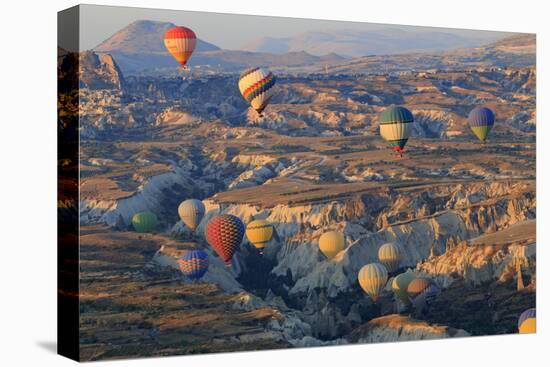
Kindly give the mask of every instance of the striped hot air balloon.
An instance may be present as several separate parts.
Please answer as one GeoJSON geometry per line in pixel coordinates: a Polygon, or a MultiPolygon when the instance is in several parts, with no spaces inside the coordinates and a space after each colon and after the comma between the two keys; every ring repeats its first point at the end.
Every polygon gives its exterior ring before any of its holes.
{"type": "Polygon", "coordinates": [[[235,216],[227,214],[223,214],[213,218],[206,224],[205,235],[207,241],[214,249],[219,256],[223,259],[226,264],[230,264],[232,256],[238,248],[242,241],[245,230],[244,226],[241,220],[235,216]]]}
{"type": "Polygon", "coordinates": [[[246,100],[258,113],[261,117],[263,111],[269,103],[273,95],[273,87],[276,82],[276,77],[270,72],[258,67],[254,67],[246,70],[241,73],[238,83],[239,89],[241,93],[246,100]]]}
{"type": "Polygon", "coordinates": [[[257,249],[262,250],[270,240],[273,234],[273,227],[267,220],[263,219],[257,219],[259,220],[254,220],[249,223],[246,228],[246,235],[248,239],[257,249]]]}
{"type": "Polygon", "coordinates": [[[420,296],[427,298],[425,299],[432,298],[440,293],[441,289],[432,280],[425,278],[416,278],[410,282],[409,287],[408,285],[407,291],[410,301],[413,302],[420,296]]]}
{"type": "Polygon", "coordinates": [[[179,258],[177,262],[179,267],[183,274],[185,274],[189,279],[197,280],[203,277],[207,271],[209,266],[209,261],[207,253],[201,250],[192,250],[185,253],[179,258]]]}
{"type": "Polygon", "coordinates": [[[469,113],[468,120],[470,127],[472,131],[480,141],[484,142],[494,125],[495,120],[495,116],[492,110],[486,107],[476,107],[469,113]]]}
{"type": "Polygon", "coordinates": [[[138,232],[144,233],[149,232],[153,232],[157,227],[158,222],[157,217],[155,214],[149,211],[140,212],[135,214],[132,218],[132,224],[135,230],[138,232]]]}
{"type": "Polygon", "coordinates": [[[399,248],[396,244],[392,243],[386,243],[380,247],[378,253],[379,261],[387,268],[388,272],[392,272],[396,271],[399,267],[401,257],[401,253],[399,248]]]}
{"type": "Polygon", "coordinates": [[[393,278],[392,285],[392,290],[396,296],[404,302],[409,302],[408,293],[408,286],[415,278],[414,274],[410,272],[406,272],[400,274],[393,278]]]}
{"type": "Polygon", "coordinates": [[[184,201],[179,205],[178,209],[178,213],[183,223],[192,230],[195,231],[203,217],[205,213],[205,209],[204,205],[201,200],[193,199],[189,199],[184,201]]]}
{"type": "Polygon", "coordinates": [[[524,311],[520,316],[518,320],[518,329],[519,333],[536,333],[536,308],[531,308],[524,311]]]}
{"type": "Polygon", "coordinates": [[[191,29],[181,26],[177,26],[169,29],[165,32],[164,39],[164,44],[168,51],[185,70],[187,68],[186,64],[195,49],[197,41],[195,33],[191,29]]]}
{"type": "Polygon", "coordinates": [[[319,239],[319,247],[321,251],[329,260],[333,258],[341,251],[345,248],[345,241],[343,233],[338,231],[330,231],[323,233],[319,239]]]}
{"type": "Polygon", "coordinates": [[[385,287],[388,279],[388,274],[386,268],[382,264],[376,263],[372,263],[366,265],[361,268],[358,274],[358,280],[360,285],[364,292],[368,294],[374,302],[376,302],[380,294],[385,287]]]}
{"type": "Polygon", "coordinates": [[[380,127],[380,134],[390,145],[394,150],[400,154],[402,154],[405,146],[411,134],[414,121],[412,113],[407,109],[403,107],[390,107],[381,112],[379,119],[380,127]]]}

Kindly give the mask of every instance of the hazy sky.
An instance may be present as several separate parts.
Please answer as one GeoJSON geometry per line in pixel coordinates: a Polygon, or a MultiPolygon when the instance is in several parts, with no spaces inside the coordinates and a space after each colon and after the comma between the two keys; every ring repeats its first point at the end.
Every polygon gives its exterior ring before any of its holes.
{"type": "Polygon", "coordinates": [[[152,20],[169,22],[190,27],[196,32],[199,38],[225,49],[237,49],[249,42],[265,36],[280,38],[286,37],[309,31],[344,30],[372,30],[388,28],[416,31],[438,30],[480,40],[479,44],[490,42],[510,34],[502,32],[409,26],[389,25],[370,23],[348,22],[278,17],[256,16],[174,10],[166,10],[128,7],[119,7],[88,5],[82,5],[80,18],[81,22],[81,50],[93,48],[119,30],[136,20],[152,20]]]}

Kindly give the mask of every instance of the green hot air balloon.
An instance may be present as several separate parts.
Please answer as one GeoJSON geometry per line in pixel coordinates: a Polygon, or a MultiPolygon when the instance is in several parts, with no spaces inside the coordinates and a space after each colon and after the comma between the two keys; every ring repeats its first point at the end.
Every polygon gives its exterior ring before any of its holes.
{"type": "Polygon", "coordinates": [[[380,127],[380,134],[398,154],[402,155],[405,146],[411,134],[414,121],[412,113],[407,109],[403,107],[390,107],[381,112],[379,119],[380,127]]]}
{"type": "Polygon", "coordinates": [[[158,223],[157,216],[153,213],[149,211],[140,212],[135,214],[132,218],[132,224],[134,228],[137,232],[146,233],[155,231],[158,223]]]}
{"type": "Polygon", "coordinates": [[[393,279],[392,284],[392,290],[396,296],[398,298],[407,304],[409,302],[408,293],[408,286],[415,278],[414,274],[410,272],[406,272],[398,275],[393,279]]]}

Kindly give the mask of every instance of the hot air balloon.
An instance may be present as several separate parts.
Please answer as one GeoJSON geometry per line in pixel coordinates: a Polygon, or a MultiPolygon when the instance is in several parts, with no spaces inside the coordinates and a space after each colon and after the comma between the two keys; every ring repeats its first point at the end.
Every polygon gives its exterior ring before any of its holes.
{"type": "Polygon", "coordinates": [[[245,230],[244,226],[241,220],[235,216],[227,214],[223,214],[213,218],[206,224],[205,235],[207,241],[214,249],[219,256],[223,259],[226,264],[230,264],[233,255],[242,241],[245,230]]]}
{"type": "Polygon", "coordinates": [[[379,248],[378,255],[380,262],[387,268],[388,272],[392,272],[396,271],[399,267],[400,261],[401,256],[399,247],[393,243],[386,243],[379,248]]]}
{"type": "Polygon", "coordinates": [[[330,231],[324,233],[319,239],[319,247],[321,251],[329,260],[335,257],[338,253],[344,249],[345,245],[345,241],[344,236],[341,232],[337,231],[330,231]]]}
{"type": "Polygon", "coordinates": [[[372,263],[364,266],[360,269],[358,276],[358,280],[360,285],[365,292],[371,297],[374,302],[376,302],[381,291],[384,289],[388,279],[388,274],[386,268],[382,264],[376,263],[372,263]]]}
{"type": "Polygon", "coordinates": [[[518,329],[519,333],[536,333],[536,308],[530,308],[523,312],[520,316],[518,322],[518,329]]]}
{"type": "Polygon", "coordinates": [[[257,249],[262,250],[272,237],[273,233],[273,227],[267,220],[261,219],[257,219],[259,220],[254,220],[249,223],[246,228],[246,235],[248,239],[257,249]]]}
{"type": "Polygon", "coordinates": [[[480,141],[484,142],[486,140],[489,133],[494,125],[495,116],[492,110],[486,107],[476,107],[469,113],[468,120],[470,127],[472,131],[480,141]]]}
{"type": "Polygon", "coordinates": [[[392,285],[392,289],[395,295],[404,302],[409,302],[408,293],[408,286],[415,278],[414,274],[410,272],[406,272],[400,274],[393,278],[392,285]]]}
{"type": "Polygon", "coordinates": [[[205,212],[205,208],[203,203],[199,200],[195,199],[189,199],[184,201],[179,205],[178,209],[178,213],[183,223],[192,230],[195,231],[203,217],[205,212]]]}
{"type": "Polygon", "coordinates": [[[407,109],[403,107],[390,107],[381,112],[379,120],[380,124],[380,134],[393,148],[398,154],[402,155],[405,146],[411,134],[414,120],[412,113],[407,109]]]}
{"type": "Polygon", "coordinates": [[[432,280],[425,278],[416,278],[410,282],[407,291],[410,301],[413,302],[420,296],[427,298],[425,299],[431,298],[440,293],[441,289],[432,280]]]}
{"type": "Polygon", "coordinates": [[[207,271],[209,265],[209,261],[207,253],[201,250],[192,250],[185,253],[179,258],[177,262],[180,269],[188,278],[195,280],[202,278],[207,271]]]}
{"type": "Polygon", "coordinates": [[[195,33],[191,29],[181,26],[177,26],[169,29],[165,32],[164,39],[164,44],[168,51],[184,69],[187,69],[186,64],[195,49],[197,41],[195,33]]]}
{"type": "Polygon", "coordinates": [[[269,103],[273,95],[273,87],[276,82],[276,77],[270,72],[258,67],[254,67],[246,70],[241,73],[238,84],[240,92],[246,100],[258,113],[261,117],[263,116],[262,112],[269,103]]]}
{"type": "Polygon", "coordinates": [[[141,232],[143,233],[147,232],[151,232],[155,230],[158,224],[157,217],[155,214],[149,211],[140,212],[135,214],[132,218],[132,224],[134,228],[137,232],[141,232]]]}

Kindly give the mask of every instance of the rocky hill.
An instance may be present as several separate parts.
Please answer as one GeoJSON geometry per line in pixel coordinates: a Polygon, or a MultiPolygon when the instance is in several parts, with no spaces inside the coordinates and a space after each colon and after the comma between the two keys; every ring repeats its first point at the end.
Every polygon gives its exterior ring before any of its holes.
{"type": "Polygon", "coordinates": [[[349,336],[350,341],[361,343],[370,343],[420,340],[448,338],[453,337],[465,337],[470,335],[463,330],[450,328],[446,326],[438,325],[431,325],[425,322],[412,319],[409,317],[398,315],[389,315],[373,319],[367,323],[356,329],[349,336]]]}
{"type": "Polygon", "coordinates": [[[92,90],[112,89],[117,90],[122,90],[124,87],[124,78],[120,69],[111,55],[107,54],[99,54],[90,51],[86,51],[79,54],[80,87],[92,90]]]}
{"type": "MultiPolygon", "coordinates": [[[[161,22],[146,20],[138,20],[118,31],[106,40],[92,49],[97,52],[114,54],[118,53],[131,54],[167,54],[164,44],[164,35],[167,30],[175,26],[175,24],[167,22],[161,22]]],[[[199,38],[197,39],[196,51],[200,52],[205,51],[215,51],[221,49],[218,47],[199,38]]]]}

